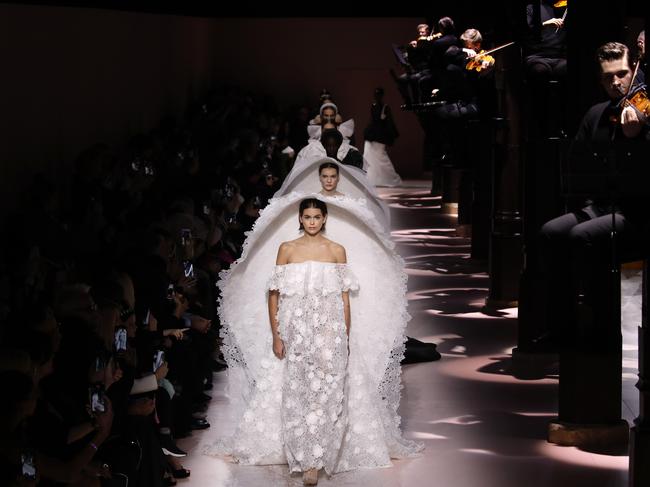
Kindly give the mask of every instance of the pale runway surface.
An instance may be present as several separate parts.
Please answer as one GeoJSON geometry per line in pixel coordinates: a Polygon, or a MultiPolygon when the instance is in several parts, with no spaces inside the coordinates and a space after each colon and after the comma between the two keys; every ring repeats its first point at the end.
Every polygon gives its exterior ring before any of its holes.
{"type": "MultiPolygon", "coordinates": [[[[503,310],[488,316],[481,311],[489,284],[485,264],[469,260],[470,239],[454,236],[455,217],[439,213],[440,199],[429,196],[426,181],[405,181],[403,187],[379,190],[391,208],[393,220],[393,236],[408,266],[410,311],[413,317],[408,328],[409,336],[436,343],[443,357],[440,361],[404,366],[401,413],[405,435],[425,443],[426,449],[420,458],[394,461],[394,467],[343,473],[328,479],[322,473],[318,485],[334,486],[392,487],[401,486],[480,487],[562,486],[581,487],[623,487],[627,485],[628,456],[624,453],[616,455],[595,454],[570,447],[559,447],[546,442],[547,423],[557,414],[557,375],[553,370],[539,380],[518,380],[510,374],[510,352],[516,343],[516,309],[503,310]]],[[[301,476],[288,477],[286,466],[241,466],[201,454],[203,445],[211,443],[215,437],[231,432],[234,426],[224,412],[227,400],[223,395],[224,371],[216,374],[208,416],[211,427],[177,443],[190,454],[183,464],[192,471],[190,478],[177,484],[207,487],[301,486],[301,476]]],[[[633,272],[623,283],[624,363],[623,417],[630,422],[638,411],[636,348],[636,328],[640,314],[639,275],[633,272]]]]}

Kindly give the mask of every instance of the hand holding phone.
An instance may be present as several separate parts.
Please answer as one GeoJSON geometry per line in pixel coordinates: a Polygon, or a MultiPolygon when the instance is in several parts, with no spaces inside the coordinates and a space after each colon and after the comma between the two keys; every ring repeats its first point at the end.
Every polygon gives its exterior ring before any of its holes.
{"type": "Polygon", "coordinates": [[[89,395],[91,412],[95,415],[99,413],[104,413],[106,410],[106,405],[103,388],[102,384],[97,384],[89,387],[89,395]]]}
{"type": "Polygon", "coordinates": [[[114,339],[114,347],[116,352],[118,353],[126,351],[127,345],[127,332],[126,328],[119,328],[115,330],[114,339]]]}
{"type": "Polygon", "coordinates": [[[187,260],[183,262],[184,276],[186,277],[193,278],[195,277],[194,272],[193,265],[191,261],[187,260]]]}
{"type": "Polygon", "coordinates": [[[187,228],[183,228],[182,230],[181,228],[181,244],[182,246],[186,246],[191,244],[192,235],[191,233],[191,229],[187,228]]]}
{"type": "Polygon", "coordinates": [[[169,300],[173,300],[175,297],[175,291],[173,283],[170,283],[167,288],[167,299],[169,300]]]}
{"type": "Polygon", "coordinates": [[[33,453],[29,451],[21,453],[21,471],[23,478],[27,480],[34,481],[37,479],[36,470],[36,466],[33,453]]]}
{"type": "Polygon", "coordinates": [[[165,360],[165,352],[161,350],[159,350],[154,353],[154,358],[153,371],[156,372],[161,366],[165,360]]]}

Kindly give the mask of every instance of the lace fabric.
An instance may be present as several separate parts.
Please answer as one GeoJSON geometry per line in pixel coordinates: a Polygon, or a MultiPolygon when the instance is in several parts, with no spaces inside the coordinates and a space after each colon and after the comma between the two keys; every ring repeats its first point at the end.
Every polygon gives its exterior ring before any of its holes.
{"type": "Polygon", "coordinates": [[[281,428],[284,441],[284,450],[290,471],[305,471],[311,468],[323,468],[330,474],[336,469],[347,423],[347,404],[345,391],[347,380],[347,336],[341,291],[359,290],[358,282],[347,265],[309,261],[300,263],[276,266],[269,282],[269,289],[277,289],[280,293],[278,316],[279,332],[285,346],[285,360],[281,407],[281,428]]]}
{"type": "MultiPolygon", "coordinates": [[[[222,326],[223,352],[229,366],[227,388],[236,428],[231,436],[221,438],[206,450],[210,454],[229,455],[242,464],[288,464],[293,471],[315,462],[331,473],[365,467],[389,466],[392,459],[417,455],[423,446],[402,437],[398,410],[401,395],[400,364],[404,350],[404,331],[408,319],[404,264],[382,226],[362,201],[347,197],[330,197],[295,192],[270,201],[247,236],[242,257],[220,276],[221,297],[219,310],[222,326]],[[333,300],[324,307],[336,311],[341,291],[349,288],[352,318],[346,371],[323,368],[311,370],[322,383],[337,382],[327,396],[339,398],[320,413],[300,402],[297,408],[289,408],[293,375],[289,352],[283,361],[273,356],[266,293],[270,287],[281,291],[280,332],[295,352],[296,347],[308,342],[307,337],[282,325],[292,321],[281,310],[297,310],[319,324],[338,323],[327,343],[341,339],[341,320],[331,313],[321,317],[322,300],[333,300]],[[297,217],[299,201],[308,196],[321,199],[327,203],[329,211],[326,236],[345,246],[349,266],[321,263],[317,266],[305,263],[275,266],[275,259],[280,242],[299,237],[297,217]],[[326,430],[337,434],[325,435],[320,428],[322,419],[329,426],[326,430]],[[338,380],[327,382],[327,373],[338,380]],[[310,433],[309,426],[316,426],[316,433],[310,433]],[[332,451],[338,451],[335,460],[332,451]]],[[[332,348],[332,357],[341,357],[341,348],[332,348]]],[[[303,388],[312,384],[295,382],[303,388]]]]}

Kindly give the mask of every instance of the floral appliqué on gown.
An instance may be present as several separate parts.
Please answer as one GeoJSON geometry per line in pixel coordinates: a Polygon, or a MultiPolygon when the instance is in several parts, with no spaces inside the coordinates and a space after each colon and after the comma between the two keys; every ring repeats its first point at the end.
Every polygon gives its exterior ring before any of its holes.
{"type": "Polygon", "coordinates": [[[305,262],[275,266],[268,289],[278,290],[280,296],[278,313],[279,333],[285,345],[285,365],[281,407],[281,428],[287,462],[291,471],[304,471],[310,468],[323,468],[329,473],[334,472],[339,458],[347,423],[347,402],[346,398],[348,343],[341,291],[356,291],[359,287],[356,279],[346,264],[309,261],[305,262]]]}

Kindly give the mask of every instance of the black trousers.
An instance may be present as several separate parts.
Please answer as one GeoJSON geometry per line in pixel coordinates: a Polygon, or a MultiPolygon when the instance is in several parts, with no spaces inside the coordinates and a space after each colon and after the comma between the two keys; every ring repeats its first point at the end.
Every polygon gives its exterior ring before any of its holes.
{"type": "Polygon", "coordinates": [[[553,58],[536,55],[530,55],[525,58],[524,64],[526,71],[530,79],[546,80],[551,79],[563,79],[567,73],[567,61],[563,58],[553,58]]]}
{"type": "Polygon", "coordinates": [[[406,104],[421,103],[429,99],[431,94],[426,91],[431,78],[430,70],[426,69],[421,71],[417,71],[409,74],[400,75],[397,81],[399,90],[406,104]]]}
{"type": "Polygon", "coordinates": [[[620,335],[620,284],[617,273],[611,272],[623,262],[639,259],[648,252],[648,224],[637,220],[633,221],[620,212],[613,215],[605,206],[590,205],[579,211],[565,214],[550,221],[543,225],[539,234],[540,271],[545,277],[547,288],[548,329],[552,338],[561,346],[597,349],[604,348],[620,335]],[[616,230],[616,255],[612,251],[612,233],[613,223],[616,230]]]}

